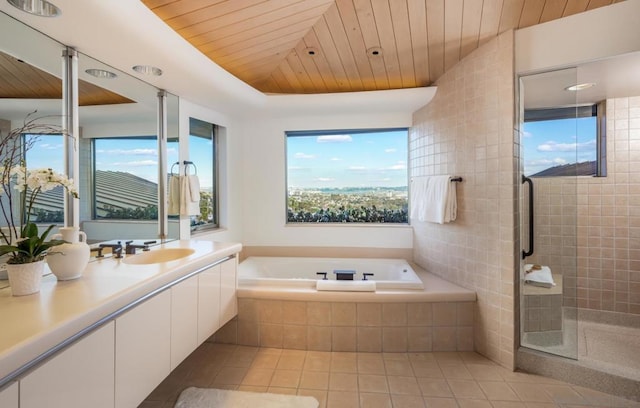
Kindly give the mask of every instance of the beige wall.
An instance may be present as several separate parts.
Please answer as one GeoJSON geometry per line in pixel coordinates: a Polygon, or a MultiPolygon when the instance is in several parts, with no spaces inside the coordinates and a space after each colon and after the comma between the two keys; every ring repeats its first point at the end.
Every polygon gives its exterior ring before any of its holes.
{"type": "Polygon", "coordinates": [[[477,351],[509,368],[514,367],[514,289],[514,277],[518,231],[516,221],[516,160],[519,148],[514,135],[514,49],[513,32],[506,32],[482,46],[457,64],[437,81],[438,91],[432,102],[415,113],[413,126],[410,131],[410,173],[412,177],[447,174],[463,177],[464,181],[457,184],[458,202],[458,219],[453,223],[443,225],[411,221],[414,228],[414,261],[427,270],[457,284],[476,291],[478,300],[476,306],[474,324],[474,343],[477,351]]]}
{"type": "Polygon", "coordinates": [[[531,261],[548,265],[556,272],[563,274],[565,306],[576,306],[582,309],[602,310],[640,315],[640,97],[607,99],[607,149],[608,171],[607,177],[551,178],[535,178],[536,252],[531,261]]]}

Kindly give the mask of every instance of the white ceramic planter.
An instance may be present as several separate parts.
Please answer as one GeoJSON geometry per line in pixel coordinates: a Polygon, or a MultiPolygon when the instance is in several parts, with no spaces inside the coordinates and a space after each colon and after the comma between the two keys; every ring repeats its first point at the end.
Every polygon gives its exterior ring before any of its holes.
{"type": "Polygon", "coordinates": [[[51,248],[46,258],[49,267],[58,280],[70,280],[79,278],[82,274],[87,265],[90,258],[90,248],[86,241],[86,234],[75,227],[64,227],[59,229],[60,233],[53,236],[54,239],[62,239],[68,242],[51,248]]]}
{"type": "Polygon", "coordinates": [[[13,296],[20,296],[29,295],[40,291],[42,276],[44,268],[44,261],[39,261],[37,262],[22,264],[7,264],[6,267],[13,296]]]}

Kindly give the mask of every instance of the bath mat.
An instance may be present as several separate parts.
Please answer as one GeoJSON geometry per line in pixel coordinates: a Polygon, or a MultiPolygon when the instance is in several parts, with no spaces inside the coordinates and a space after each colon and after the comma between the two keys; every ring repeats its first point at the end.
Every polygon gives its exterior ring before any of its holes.
{"type": "Polygon", "coordinates": [[[176,403],[174,408],[254,408],[258,407],[263,408],[316,408],[320,405],[315,398],[307,396],[288,395],[217,389],[210,389],[191,387],[184,390],[180,395],[176,403]]]}

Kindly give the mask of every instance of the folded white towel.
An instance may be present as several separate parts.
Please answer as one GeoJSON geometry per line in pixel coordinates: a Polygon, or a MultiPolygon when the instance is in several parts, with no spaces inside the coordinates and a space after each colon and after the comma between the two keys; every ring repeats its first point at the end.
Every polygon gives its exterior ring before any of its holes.
{"type": "Polygon", "coordinates": [[[553,278],[550,268],[547,266],[542,266],[538,269],[534,269],[534,264],[525,264],[525,269],[524,283],[536,286],[550,288],[556,285],[553,278]]]}
{"type": "Polygon", "coordinates": [[[376,292],[376,282],[372,280],[366,280],[368,281],[360,280],[353,281],[343,280],[325,280],[321,279],[317,280],[316,291],[341,291],[364,292],[376,292]]]}
{"type": "Polygon", "coordinates": [[[190,197],[190,201],[199,203],[200,201],[200,186],[199,179],[197,175],[188,175],[189,191],[190,197]]]}
{"type": "Polygon", "coordinates": [[[450,222],[455,220],[457,215],[457,198],[455,185],[451,182],[452,176],[448,175],[441,175],[439,176],[431,176],[418,178],[413,181],[411,194],[412,198],[411,218],[431,222],[442,224],[450,222]]]}
{"type": "MultiPolygon", "coordinates": [[[[180,215],[184,216],[187,215],[200,215],[200,210],[199,201],[192,201],[192,198],[190,176],[181,176],[180,203],[180,215]]],[[[199,196],[199,191],[197,192],[198,196],[199,196]]]]}
{"type": "Polygon", "coordinates": [[[178,215],[180,212],[180,177],[177,175],[170,175],[169,179],[168,198],[168,215],[178,215]]]}

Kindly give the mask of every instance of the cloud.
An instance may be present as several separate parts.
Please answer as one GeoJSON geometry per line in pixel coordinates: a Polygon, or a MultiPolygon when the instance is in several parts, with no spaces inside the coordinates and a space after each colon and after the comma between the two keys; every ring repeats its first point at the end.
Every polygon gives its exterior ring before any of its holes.
{"type": "Polygon", "coordinates": [[[532,133],[527,131],[523,131],[522,134],[523,137],[528,138],[532,137],[533,135],[532,133]]]}
{"type": "Polygon", "coordinates": [[[349,171],[364,171],[368,169],[364,166],[350,166],[350,167],[346,169],[349,171]]]}
{"type": "Polygon", "coordinates": [[[388,148],[390,149],[385,149],[385,151],[383,152],[388,153],[394,153],[398,150],[394,148],[388,148]]]}
{"type": "Polygon", "coordinates": [[[153,166],[157,166],[158,162],[154,160],[143,160],[139,161],[121,162],[112,163],[112,166],[119,166],[117,167],[123,166],[138,167],[153,166]]]}
{"type": "Polygon", "coordinates": [[[592,150],[596,148],[596,139],[590,141],[582,143],[558,143],[554,141],[548,141],[537,146],[537,151],[542,152],[570,152],[578,150],[592,150]]]}
{"type": "Polygon", "coordinates": [[[390,170],[394,171],[399,170],[405,170],[407,169],[407,165],[405,161],[398,161],[396,164],[389,167],[382,169],[385,170],[390,170]]]}
{"type": "Polygon", "coordinates": [[[345,143],[352,142],[352,137],[349,135],[327,135],[325,136],[321,136],[317,137],[316,142],[319,143],[345,143]]]}
{"type": "Polygon", "coordinates": [[[44,150],[58,150],[63,148],[64,147],[63,144],[53,144],[43,143],[45,144],[40,144],[39,147],[40,148],[44,150]]]}
{"type": "Polygon", "coordinates": [[[307,167],[295,166],[289,166],[288,169],[289,171],[294,172],[307,172],[311,171],[311,168],[307,167]]]}
{"type": "Polygon", "coordinates": [[[407,167],[405,163],[399,163],[397,164],[392,166],[386,169],[389,170],[406,170],[407,168],[407,167]]]}
{"type": "Polygon", "coordinates": [[[563,165],[569,163],[566,159],[557,157],[559,158],[549,159],[545,159],[531,160],[526,162],[527,166],[536,167],[544,166],[557,165],[563,165]]]}
{"type": "Polygon", "coordinates": [[[329,160],[331,161],[342,161],[342,159],[337,157],[334,157],[329,160]]]}
{"type": "Polygon", "coordinates": [[[100,149],[96,152],[106,154],[122,156],[123,155],[148,155],[157,156],[157,150],[155,149],[110,149],[108,150],[100,149]]]}
{"type": "Polygon", "coordinates": [[[315,179],[316,181],[325,182],[331,182],[336,180],[333,178],[323,177],[319,177],[315,179]]]}
{"type": "Polygon", "coordinates": [[[299,152],[294,154],[294,158],[299,159],[305,159],[303,160],[311,159],[315,159],[316,157],[315,155],[303,153],[304,152],[299,152]]]}

